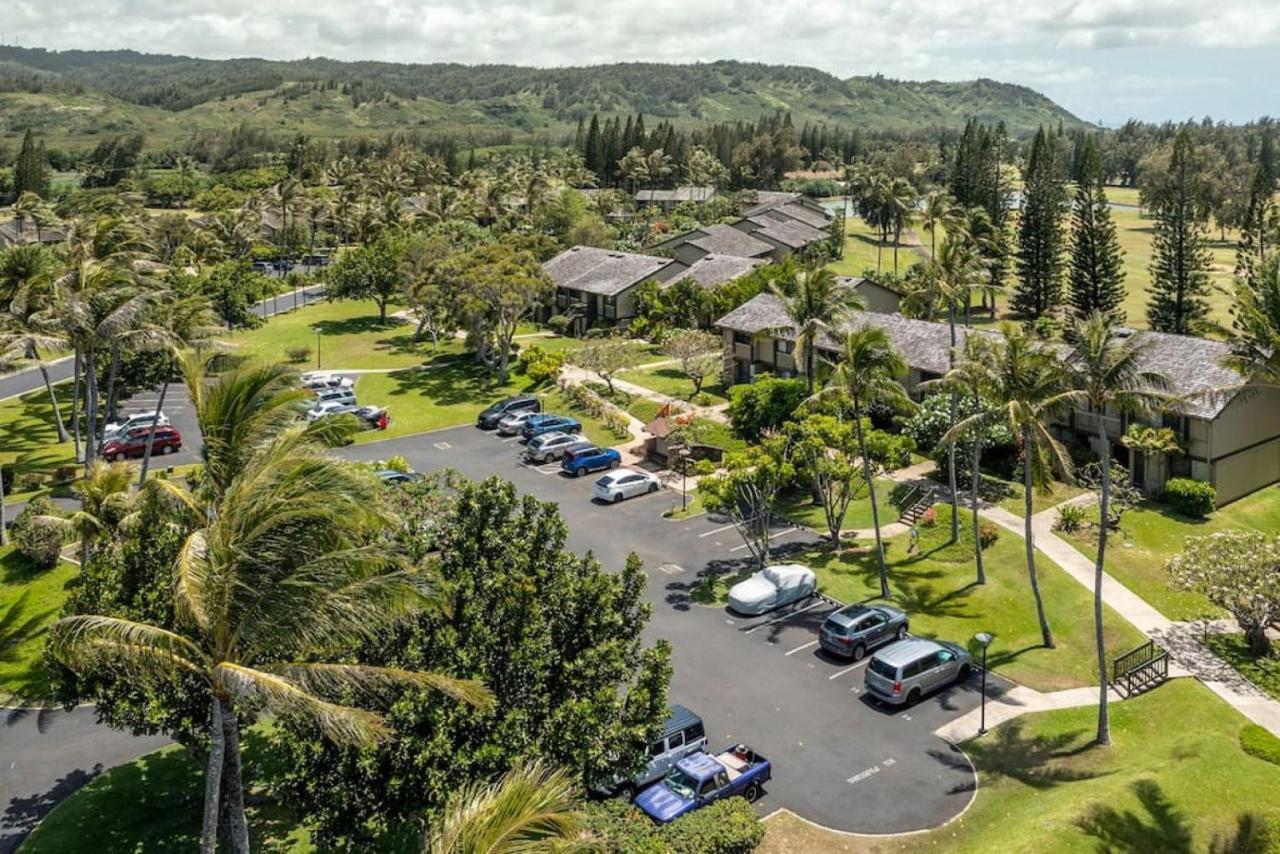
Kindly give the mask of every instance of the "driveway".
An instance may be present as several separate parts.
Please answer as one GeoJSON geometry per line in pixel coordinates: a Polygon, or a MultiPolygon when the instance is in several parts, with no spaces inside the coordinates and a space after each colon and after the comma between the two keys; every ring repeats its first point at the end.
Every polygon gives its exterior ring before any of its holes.
{"type": "MultiPolygon", "coordinates": [[[[863,696],[863,662],[857,665],[831,657],[817,648],[817,628],[835,605],[818,597],[798,604],[783,613],[743,619],[720,607],[701,606],[690,601],[690,589],[702,573],[736,571],[745,565],[747,552],[733,527],[704,515],[683,521],[666,520],[661,513],[678,503],[679,496],[667,491],[610,506],[591,501],[592,477],[574,478],[561,475],[556,466],[526,466],[518,460],[520,443],[468,427],[343,449],[344,456],[368,461],[403,454],[419,472],[451,467],[476,480],[497,474],[528,494],[558,503],[570,530],[568,548],[578,552],[592,551],[608,568],[619,568],[632,550],[644,560],[653,612],[647,639],[668,638],[675,653],[670,698],[703,716],[713,751],[745,741],[774,762],[774,779],[759,806],[763,814],[785,806],[811,821],[844,831],[872,834],[897,833],[936,826],[961,813],[972,797],[976,781],[966,758],[931,733],[946,722],[975,708],[980,700],[977,679],[934,695],[909,710],[889,710],[863,696]]],[[[816,541],[814,535],[786,525],[775,532],[777,556],[816,541]]]]}

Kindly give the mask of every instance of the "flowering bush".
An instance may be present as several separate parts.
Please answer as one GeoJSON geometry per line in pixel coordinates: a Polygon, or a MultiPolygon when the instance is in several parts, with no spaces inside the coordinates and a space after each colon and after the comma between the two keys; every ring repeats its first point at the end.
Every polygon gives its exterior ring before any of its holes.
{"type": "Polygon", "coordinates": [[[999,529],[994,523],[986,522],[981,522],[979,526],[979,544],[983,550],[987,549],[997,541],[999,534],[999,529]]]}
{"type": "Polygon", "coordinates": [[[938,516],[936,508],[930,506],[920,516],[918,522],[919,526],[925,528],[933,528],[937,523],[938,516]]]}

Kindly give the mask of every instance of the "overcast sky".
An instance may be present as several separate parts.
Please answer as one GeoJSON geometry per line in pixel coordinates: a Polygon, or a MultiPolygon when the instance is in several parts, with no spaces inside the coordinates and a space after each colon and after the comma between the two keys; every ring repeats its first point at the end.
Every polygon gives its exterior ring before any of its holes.
{"type": "Polygon", "coordinates": [[[495,62],[555,66],[621,61],[683,61],[730,59],[811,65],[843,76],[880,72],[896,78],[957,80],[983,76],[1024,84],[1042,91],[1084,119],[1116,124],[1131,116],[1152,120],[1206,116],[1237,121],[1280,112],[1280,0],[523,0],[103,0],[9,0],[0,21],[0,39],[29,46],[90,49],[123,48],[209,57],[258,56],[284,59],[310,56],[397,61],[495,62]]]}

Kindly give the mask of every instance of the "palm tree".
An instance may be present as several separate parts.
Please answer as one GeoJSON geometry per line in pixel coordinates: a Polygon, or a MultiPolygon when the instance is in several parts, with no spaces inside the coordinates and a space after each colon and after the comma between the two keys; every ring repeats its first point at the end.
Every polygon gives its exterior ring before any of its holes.
{"type": "Polygon", "coordinates": [[[865,307],[861,297],[852,289],[841,284],[833,272],[825,267],[796,273],[785,289],[771,282],[770,290],[781,303],[788,318],[787,331],[796,333],[796,345],[801,351],[809,396],[813,394],[815,382],[814,373],[817,347],[823,337],[832,334],[834,327],[852,311],[865,307]]]}
{"type": "Polygon", "coordinates": [[[536,763],[518,765],[493,784],[478,783],[461,790],[451,798],[437,826],[429,832],[422,849],[429,854],[503,854],[560,849],[561,844],[575,842],[583,832],[584,824],[577,787],[571,777],[561,770],[549,770],[536,763]]]}
{"type": "Polygon", "coordinates": [[[1097,449],[1101,462],[1100,520],[1094,578],[1094,614],[1096,651],[1101,680],[1096,741],[1104,746],[1110,743],[1103,615],[1102,584],[1109,523],[1111,439],[1107,431],[1105,418],[1110,413],[1138,416],[1149,415],[1169,400],[1170,381],[1165,374],[1141,369],[1141,363],[1150,343],[1141,338],[1116,336],[1116,325],[1100,312],[1095,311],[1086,319],[1075,323],[1072,330],[1073,349],[1066,363],[1076,390],[1068,395],[1078,409],[1085,408],[1095,416],[1097,424],[1097,449]]]}
{"type": "Polygon", "coordinates": [[[881,535],[874,475],[864,433],[863,418],[872,404],[885,404],[897,409],[908,409],[913,405],[901,384],[901,378],[907,373],[908,367],[904,359],[894,348],[886,332],[880,327],[868,326],[846,332],[841,340],[841,349],[826,391],[843,394],[850,403],[867,485],[875,534],[881,597],[889,597],[887,569],[881,535]]]}
{"type": "Polygon", "coordinates": [[[1065,447],[1050,433],[1049,424],[1054,414],[1072,401],[1073,393],[1068,384],[1068,377],[1055,352],[1024,329],[1005,322],[1001,327],[1001,339],[993,343],[988,359],[992,372],[991,399],[998,406],[993,413],[979,412],[959,422],[948,432],[952,440],[996,418],[1005,421],[1021,446],[1024,475],[1024,535],[1027,567],[1044,646],[1051,649],[1055,646],[1039,588],[1032,523],[1033,509],[1033,490],[1056,471],[1070,477],[1073,467],[1065,447]]]}
{"type": "Polygon", "coordinates": [[[916,206],[918,195],[914,187],[904,178],[894,178],[889,186],[886,201],[888,205],[888,219],[894,234],[894,271],[895,279],[899,275],[898,252],[903,230],[911,225],[916,217],[916,206]]]}
{"type": "Polygon", "coordinates": [[[0,364],[12,362],[35,362],[40,370],[52,407],[59,443],[71,440],[61,416],[60,406],[52,387],[43,353],[50,350],[60,350],[67,346],[68,341],[57,322],[53,309],[52,275],[55,269],[53,257],[47,250],[37,244],[22,244],[0,253],[0,287],[8,296],[8,309],[0,318],[0,364]]]}
{"type": "MultiPolygon", "coordinates": [[[[310,720],[337,743],[362,746],[387,740],[391,734],[380,714],[324,699],[331,694],[365,698],[401,686],[438,690],[467,703],[486,707],[492,700],[482,685],[441,675],[343,663],[316,663],[309,660],[319,652],[353,648],[375,639],[385,627],[436,598],[426,576],[403,568],[379,536],[392,520],[368,498],[368,473],[331,457],[296,421],[296,410],[278,404],[271,426],[278,426],[288,410],[296,423],[254,436],[255,442],[204,449],[206,460],[238,454],[238,465],[223,465],[219,471],[229,482],[208,481],[204,501],[186,495],[186,506],[198,508],[202,526],[187,536],[174,567],[175,628],[169,629],[111,617],[84,615],[61,619],[51,628],[49,647],[54,656],[73,671],[106,664],[144,678],[198,676],[207,690],[211,711],[201,851],[215,851],[221,798],[225,792],[232,851],[248,852],[239,745],[241,715],[286,714],[310,720]]],[[[198,406],[201,427],[220,419],[224,428],[211,430],[216,443],[240,431],[235,419],[246,403],[261,402],[260,369],[230,374],[198,406]]],[[[262,425],[262,410],[247,414],[262,425]]]]}
{"type": "Polygon", "coordinates": [[[36,244],[42,244],[42,230],[44,226],[51,225],[57,223],[57,217],[52,207],[48,202],[35,192],[27,191],[22,193],[12,206],[17,221],[19,238],[21,240],[27,218],[35,225],[36,244]]]}
{"type": "MultiPolygon", "coordinates": [[[[953,366],[942,379],[920,384],[922,391],[937,387],[951,391],[953,396],[961,392],[971,395],[975,413],[982,409],[995,383],[992,371],[992,356],[990,344],[984,336],[970,335],[965,337],[963,359],[953,366]]],[[[986,583],[984,559],[980,533],[980,462],[984,435],[981,426],[970,429],[970,461],[971,473],[970,496],[975,555],[976,583],[981,585],[986,583]]],[[[956,513],[953,504],[953,519],[956,513]]]]}
{"type": "Polygon", "coordinates": [[[931,238],[930,259],[936,258],[936,240],[938,228],[954,218],[956,207],[952,198],[949,193],[939,190],[932,190],[925,196],[923,206],[920,212],[920,221],[923,227],[929,231],[931,238]]]}
{"type": "Polygon", "coordinates": [[[42,517],[81,539],[80,562],[82,567],[87,565],[93,541],[110,538],[128,514],[132,502],[128,486],[133,477],[127,464],[98,461],[93,463],[87,474],[75,483],[74,491],[81,503],[81,508],[69,517],[42,517]]]}

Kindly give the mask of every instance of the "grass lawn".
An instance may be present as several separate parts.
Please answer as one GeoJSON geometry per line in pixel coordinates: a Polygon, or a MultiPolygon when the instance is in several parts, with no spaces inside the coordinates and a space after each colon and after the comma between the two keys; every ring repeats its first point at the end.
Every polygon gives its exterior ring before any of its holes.
{"type": "MultiPolygon", "coordinates": [[[[285,351],[293,347],[308,347],[311,351],[309,361],[297,365],[301,371],[317,368],[317,339],[319,339],[319,362],[324,369],[342,369],[403,368],[421,364],[441,354],[462,352],[462,342],[455,339],[442,340],[438,349],[433,350],[429,336],[418,342],[412,340],[413,325],[406,320],[389,317],[385,325],[379,321],[376,303],[366,300],[341,300],[318,303],[275,317],[256,329],[231,334],[227,339],[237,351],[265,362],[286,362],[285,351]]],[[[394,305],[389,308],[389,314],[400,308],[394,305]]]]}
{"type": "MultiPolygon", "coordinates": [[[[1182,548],[1185,538],[1233,528],[1255,529],[1270,533],[1280,530],[1280,486],[1271,486],[1218,509],[1207,519],[1192,519],[1179,515],[1163,504],[1147,502],[1123,515],[1119,533],[1108,538],[1107,571],[1167,617],[1176,620],[1188,620],[1206,616],[1221,616],[1222,612],[1196,591],[1170,590],[1168,576],[1164,569],[1165,562],[1182,548]]],[[[1087,556],[1092,556],[1096,547],[1096,538],[1091,531],[1062,536],[1087,556]]],[[[1087,517],[1096,523],[1097,512],[1095,507],[1087,517]]]]}
{"type": "Polygon", "coordinates": [[[1276,699],[1280,701],[1280,650],[1273,640],[1272,656],[1265,658],[1256,658],[1251,655],[1243,634],[1215,634],[1208,637],[1208,645],[1211,650],[1261,689],[1276,699]]]}
{"type": "Polygon", "coordinates": [[[68,587],[78,578],[78,569],[70,563],[61,562],[52,569],[41,571],[35,569],[28,560],[9,547],[0,548],[0,698],[11,696],[32,699],[48,696],[48,687],[42,661],[45,638],[49,625],[58,618],[68,594],[68,587]]]}
{"type": "Polygon", "coordinates": [[[684,520],[705,513],[706,509],[699,497],[694,493],[689,495],[685,510],[681,509],[681,498],[679,494],[668,496],[672,504],[672,509],[663,513],[666,518],[674,520],[684,520]]]}
{"type": "MultiPolygon", "coordinates": [[[[779,497],[778,512],[793,522],[803,525],[823,534],[828,532],[826,517],[822,506],[813,502],[811,494],[794,491],[779,497]]],[[[872,527],[870,501],[864,487],[862,495],[856,500],[850,503],[842,526],[844,530],[865,529],[872,527]]],[[[878,506],[881,525],[886,525],[897,520],[899,511],[889,503],[889,497],[897,483],[886,479],[876,479],[876,485],[878,506]]]]}
{"type": "MultiPolygon", "coordinates": [[[[33,472],[48,480],[59,466],[75,465],[72,442],[58,444],[56,426],[53,420],[53,409],[46,391],[43,389],[0,403],[0,465],[10,469],[20,478],[24,473],[33,472]]],[[[65,383],[54,387],[64,420],[70,418],[71,384],[65,383]]],[[[6,495],[6,503],[28,498],[32,495],[20,495],[16,488],[13,496],[6,495]]],[[[22,493],[35,493],[38,489],[23,489],[22,493]]]]}
{"type": "MultiPolygon", "coordinates": [[[[845,224],[846,233],[843,257],[827,266],[838,275],[860,277],[868,270],[877,270],[877,255],[878,233],[859,216],[847,217],[845,224]]],[[[913,264],[927,257],[927,248],[907,245],[905,232],[902,244],[898,250],[899,271],[904,272],[913,264]]],[[[890,273],[893,269],[893,247],[891,238],[880,250],[880,269],[890,273]]],[[[921,230],[921,239],[928,240],[927,232],[921,230]]]]}
{"type": "MultiPolygon", "coordinates": [[[[964,746],[980,774],[977,801],[960,819],[933,833],[886,845],[881,850],[969,852],[1162,852],[1174,854],[1208,851],[1216,836],[1224,842],[1235,835],[1238,819],[1247,812],[1275,815],[1280,786],[1280,768],[1242,752],[1237,736],[1247,721],[1194,679],[1177,679],[1149,693],[1111,706],[1113,744],[1108,748],[1091,747],[1097,710],[1087,707],[1033,714],[1007,723],[964,746]]],[[[1255,848],[1223,846],[1212,850],[1246,852],[1255,848]]]]}
{"type": "MultiPolygon", "coordinates": [[[[994,671],[1038,690],[1050,691],[1098,683],[1093,642],[1091,594],[1041,554],[1037,562],[1040,583],[1057,649],[1043,649],[1029,584],[1021,539],[1005,531],[984,553],[988,584],[976,587],[968,513],[963,514],[960,542],[947,546],[949,508],[939,504],[937,525],[922,529],[917,553],[907,555],[908,534],[885,540],[891,596],[888,601],[909,613],[913,633],[967,644],[976,632],[987,631],[996,636],[988,661],[994,671]]],[[[878,598],[877,570],[870,539],[835,553],[821,546],[797,558],[815,570],[821,591],[847,603],[878,598]]],[[[1146,638],[1108,608],[1106,643],[1110,654],[1139,646],[1146,638]]],[[[703,577],[694,591],[694,600],[706,604],[723,601],[727,588],[751,571],[747,566],[739,573],[703,577]]]]}
{"type": "MultiPolygon", "coordinates": [[[[656,392],[687,401],[693,397],[693,382],[680,370],[678,364],[668,366],[629,370],[619,375],[618,379],[637,385],[656,392]]],[[[709,398],[708,406],[727,403],[727,389],[722,383],[709,380],[703,384],[701,394],[709,398]]]]}
{"type": "MultiPolygon", "coordinates": [[[[1033,489],[1032,502],[1033,515],[1049,509],[1067,500],[1080,495],[1087,491],[1081,487],[1058,481],[1052,481],[1044,492],[1038,489],[1033,489]]],[[[1004,481],[984,476],[984,481],[998,490],[999,498],[998,505],[1019,517],[1025,516],[1025,504],[1023,483],[1015,481],[1004,481]]]]}

